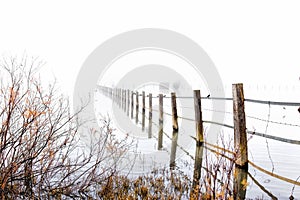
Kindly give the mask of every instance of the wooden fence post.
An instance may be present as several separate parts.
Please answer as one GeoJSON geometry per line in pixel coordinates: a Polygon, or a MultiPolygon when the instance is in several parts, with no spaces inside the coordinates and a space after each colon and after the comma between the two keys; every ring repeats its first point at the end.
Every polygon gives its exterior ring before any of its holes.
{"type": "Polygon", "coordinates": [[[138,120],[139,106],[139,94],[137,90],[136,93],[136,124],[138,124],[138,120]]]}
{"type": "Polygon", "coordinates": [[[142,91],[142,131],[146,130],[145,129],[145,93],[146,92],[142,91]]]}
{"type": "Polygon", "coordinates": [[[123,111],[124,107],[124,95],[123,91],[125,90],[121,89],[120,91],[121,99],[120,97],[121,103],[121,108],[123,111]]]}
{"type": "Polygon", "coordinates": [[[234,130],[234,144],[236,153],[234,173],[233,190],[233,195],[234,199],[244,199],[246,195],[246,191],[243,183],[247,182],[248,159],[247,141],[246,124],[244,105],[244,99],[243,84],[232,84],[233,102],[233,108],[234,130]]]}
{"type": "Polygon", "coordinates": [[[121,95],[120,88],[118,88],[118,101],[119,109],[121,106],[121,95]]]}
{"type": "Polygon", "coordinates": [[[133,119],[134,107],[134,93],[135,92],[131,91],[131,119],[133,119]]]}
{"type": "Polygon", "coordinates": [[[129,117],[130,103],[130,91],[128,88],[127,93],[127,116],[129,117]]]}
{"type": "Polygon", "coordinates": [[[118,104],[118,88],[115,88],[115,102],[117,106],[118,104]]]}
{"type": "Polygon", "coordinates": [[[115,88],[114,91],[114,99],[116,106],[118,102],[117,99],[117,88],[115,88]]]}
{"type": "Polygon", "coordinates": [[[119,92],[119,102],[120,100],[119,104],[120,102],[120,107],[122,110],[122,89],[120,87],[119,92]]]}
{"type": "Polygon", "coordinates": [[[248,167],[248,159],[247,144],[246,123],[244,108],[244,99],[243,84],[233,84],[232,88],[233,98],[233,109],[234,129],[234,144],[236,152],[237,152],[236,159],[235,163],[240,167],[248,167]]]}
{"type": "Polygon", "coordinates": [[[122,104],[121,105],[122,110],[124,110],[124,89],[121,89],[121,97],[122,95],[121,100],[122,104]]]}
{"type": "Polygon", "coordinates": [[[195,116],[196,134],[196,139],[197,143],[203,142],[204,141],[203,130],[202,114],[201,107],[201,97],[200,90],[194,90],[194,102],[195,116]]]}
{"type": "Polygon", "coordinates": [[[163,146],[162,144],[163,142],[163,94],[159,94],[159,125],[158,140],[158,150],[161,150],[163,146]]]}
{"type": "Polygon", "coordinates": [[[112,100],[113,98],[113,103],[115,103],[115,88],[113,88],[113,93],[112,100]]]}
{"type": "Polygon", "coordinates": [[[148,138],[152,138],[152,93],[149,93],[149,114],[148,129],[148,138]]]}
{"type": "Polygon", "coordinates": [[[199,189],[199,183],[201,176],[202,159],[203,155],[203,141],[204,143],[203,128],[202,114],[201,107],[201,97],[200,90],[194,90],[194,105],[195,115],[196,135],[196,143],[195,162],[194,166],[193,185],[193,192],[191,192],[191,195],[196,195],[196,199],[198,199],[199,189]]]}
{"type": "Polygon", "coordinates": [[[171,155],[170,156],[170,168],[173,169],[174,169],[176,165],[175,161],[176,157],[176,153],[178,138],[178,119],[177,110],[176,99],[176,95],[175,93],[171,93],[171,97],[172,115],[172,126],[173,130],[172,135],[171,155]]]}
{"type": "Polygon", "coordinates": [[[123,109],[125,113],[126,111],[126,106],[127,108],[126,102],[127,98],[126,97],[126,89],[123,89],[123,109]]]}
{"type": "Polygon", "coordinates": [[[118,96],[118,88],[116,88],[115,91],[115,100],[117,107],[118,105],[118,99],[119,101],[118,96]]]}
{"type": "Polygon", "coordinates": [[[113,96],[113,88],[110,88],[110,97],[112,100],[113,96]]]}

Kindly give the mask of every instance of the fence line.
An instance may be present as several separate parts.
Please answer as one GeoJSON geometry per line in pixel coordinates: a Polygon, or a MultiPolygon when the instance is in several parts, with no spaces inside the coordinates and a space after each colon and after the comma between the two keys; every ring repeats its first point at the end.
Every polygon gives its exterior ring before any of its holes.
{"type": "MultiPolygon", "coordinates": [[[[248,117],[263,121],[263,119],[258,118],[245,115],[244,108],[244,102],[248,102],[262,104],[286,106],[300,106],[300,103],[292,102],[284,102],[266,101],[250,99],[245,99],[243,96],[243,84],[233,84],[233,98],[205,97],[200,97],[200,91],[194,91],[194,97],[176,97],[176,94],[172,95],[168,97],[162,94],[158,96],[147,95],[149,99],[149,117],[151,113],[151,121],[148,122],[159,127],[158,139],[158,150],[162,150],[162,145],[163,135],[166,135],[172,142],[172,148],[175,148],[175,154],[176,152],[176,145],[195,161],[193,188],[197,185],[200,178],[202,165],[202,157],[203,147],[217,154],[221,154],[222,156],[235,162],[234,164],[247,170],[249,164],[256,169],[285,182],[300,186],[300,182],[275,174],[260,167],[248,159],[247,152],[247,139],[246,134],[255,135],[283,142],[300,145],[300,141],[289,139],[246,130],[245,118],[248,117]],[[176,143],[173,147],[173,141],[177,139],[174,130],[174,123],[173,123],[173,134],[172,139],[167,133],[163,131],[163,114],[173,117],[173,122],[178,118],[195,122],[196,126],[196,147],[195,158],[187,151],[176,143]],[[201,113],[201,99],[222,100],[229,100],[233,101],[234,108],[232,113],[234,118],[234,126],[218,122],[208,121],[202,120],[201,113]],[[216,145],[210,144],[203,140],[203,129],[202,124],[205,123],[214,124],[234,129],[234,134],[235,152],[223,148],[216,145]],[[177,116],[177,108],[175,102],[175,108],[172,104],[172,114],[163,111],[163,98],[172,98],[172,101],[182,98],[194,98],[195,119],[188,118],[181,116],[177,116]],[[155,111],[159,113],[159,125],[152,121],[152,111],[155,111]],[[159,110],[153,109],[152,106],[152,98],[159,98],[159,110]],[[219,152],[217,151],[220,150],[234,155],[234,159],[219,152]],[[176,118],[174,118],[174,108],[176,112],[176,118]],[[150,96],[151,98],[151,106],[150,103],[150,96]],[[209,147],[217,149],[215,150],[209,147]]],[[[117,88],[114,89],[100,86],[101,91],[107,96],[108,96],[122,109],[128,114],[130,108],[129,104],[130,98],[129,99],[130,91],[117,88]],[[127,94],[129,98],[125,98],[127,94]],[[128,101],[126,105],[126,100],[128,101]]],[[[136,123],[138,123],[139,103],[139,96],[143,96],[142,107],[142,128],[144,131],[145,121],[145,92],[142,92],[143,95],[139,95],[138,91],[134,92],[131,92],[131,118],[133,118],[134,101],[133,95],[136,95],[136,107],[135,105],[136,113],[136,123]]],[[[170,167],[172,162],[175,167],[174,150],[171,149],[170,167]]],[[[240,185],[236,185],[236,180],[235,182],[234,189],[239,193],[241,188],[240,185]]],[[[267,120],[267,122],[276,123],[283,125],[291,125],[293,124],[284,124],[277,122],[267,120]]],[[[239,174],[238,177],[240,178],[245,176],[239,174]]],[[[149,138],[152,134],[149,131],[149,138]]],[[[292,125],[295,126],[300,126],[298,125],[292,125]]],[[[178,134],[178,126],[177,129],[178,134]]]]}
{"type": "MultiPolygon", "coordinates": [[[[247,115],[246,114],[246,118],[254,119],[259,121],[273,123],[271,124],[275,124],[287,126],[300,127],[300,125],[296,124],[289,123],[276,121],[272,120],[263,119],[258,117],[247,115]]],[[[214,112],[223,113],[233,115],[233,113],[228,111],[224,111],[212,109],[202,108],[202,110],[214,112]]],[[[190,121],[194,121],[194,119],[178,116],[178,118],[185,119],[190,121]]],[[[189,109],[193,109],[195,108],[183,106],[179,106],[177,107],[189,109]]],[[[171,114],[164,112],[167,115],[171,116],[171,114]]],[[[168,105],[164,105],[164,106],[169,107],[171,108],[172,107],[168,105]]],[[[154,110],[156,109],[153,110],[158,112],[158,110],[154,110]]],[[[148,109],[147,106],[146,109],[148,109]]]]}
{"type": "MultiPolygon", "coordinates": [[[[274,136],[262,133],[255,131],[251,131],[247,130],[248,135],[249,134],[254,135],[282,142],[300,145],[300,141],[298,140],[289,139],[276,136],[274,136]]],[[[287,106],[288,105],[300,105],[300,103],[287,102],[283,102],[265,101],[249,99],[245,99],[245,101],[252,101],[250,102],[269,104],[283,105],[287,106]]],[[[123,101],[127,98],[123,98],[122,94],[122,90],[118,88],[116,89],[107,89],[105,90],[109,90],[109,96],[114,96],[112,92],[116,91],[117,104],[122,107],[122,101],[117,98],[124,100],[123,101]]],[[[300,125],[285,123],[269,120],[267,120],[252,116],[247,116],[246,114],[246,117],[266,122],[282,125],[300,127],[300,125]]],[[[138,96],[141,96],[136,92],[131,92],[131,118],[133,118],[133,95],[137,95],[136,98],[136,110],[138,110],[140,105],[138,100],[138,96]]],[[[218,122],[208,121],[203,120],[203,123],[208,123],[222,126],[228,128],[234,129],[234,126],[218,122]]],[[[206,97],[201,97],[201,99],[208,99],[227,100],[231,100],[234,98],[228,98],[206,97]]],[[[181,116],[178,116],[179,119],[187,120],[190,121],[195,122],[195,119],[185,117],[181,116]]],[[[162,111],[164,115],[172,116],[172,114],[162,111]]],[[[221,111],[217,111],[210,109],[205,109],[203,110],[207,110],[215,112],[223,112],[221,111]]],[[[178,98],[194,98],[192,97],[175,97],[178,98]]],[[[152,110],[152,111],[159,112],[159,110],[153,109],[152,110]]],[[[224,110],[224,113],[228,113],[233,115],[233,113],[231,112],[225,112],[224,110]]],[[[138,120],[138,113],[136,113],[136,120],[138,120]]],[[[170,97],[163,96],[163,98],[168,98],[170,97]]],[[[150,109],[145,106],[144,107],[146,109],[150,109]]],[[[102,88],[101,86],[100,89],[102,88]]]]}

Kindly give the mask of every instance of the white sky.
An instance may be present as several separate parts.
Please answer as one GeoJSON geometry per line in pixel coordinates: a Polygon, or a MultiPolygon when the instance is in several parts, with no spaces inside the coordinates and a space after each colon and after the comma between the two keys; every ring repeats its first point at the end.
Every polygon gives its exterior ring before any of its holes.
{"type": "Polygon", "coordinates": [[[147,50],[142,50],[130,53],[124,56],[117,59],[108,66],[107,65],[107,70],[104,71],[102,76],[99,79],[99,84],[102,85],[108,85],[106,86],[116,85],[119,80],[123,77],[129,72],[140,66],[149,65],[153,65],[151,64],[166,66],[171,68],[178,73],[184,77],[189,85],[193,87],[198,89],[201,85],[205,85],[205,82],[202,81],[202,77],[198,75],[198,74],[194,67],[180,57],[165,51],[146,49],[147,50]]]}
{"type": "Polygon", "coordinates": [[[148,1],[133,0],[127,1],[47,1],[30,0],[24,1],[0,1],[0,55],[21,55],[25,52],[30,56],[37,56],[48,62],[44,67],[46,74],[52,74],[56,76],[63,91],[72,94],[75,81],[79,70],[84,61],[91,52],[104,41],[118,34],[135,29],[144,28],[160,28],[172,30],[185,35],[199,44],[208,54],[215,64],[225,84],[229,85],[236,82],[240,82],[252,84],[290,84],[299,85],[300,47],[300,1],[263,1],[259,0],[249,1],[197,1],[156,0],[148,1]]]}

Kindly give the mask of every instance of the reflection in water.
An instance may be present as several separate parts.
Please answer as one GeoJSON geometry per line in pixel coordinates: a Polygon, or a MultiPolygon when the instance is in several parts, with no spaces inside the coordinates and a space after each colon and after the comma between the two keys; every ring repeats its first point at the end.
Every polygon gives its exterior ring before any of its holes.
{"type": "MultiPolygon", "coordinates": [[[[203,150],[204,146],[202,142],[197,142],[196,145],[195,159],[194,170],[193,180],[193,184],[192,189],[193,187],[194,194],[192,193],[191,191],[191,195],[197,194],[195,195],[199,195],[199,190],[198,192],[199,186],[199,181],[201,177],[202,160],[203,158],[203,150]]],[[[198,199],[198,196],[196,196],[195,199],[198,199]]]]}
{"type": "Polygon", "coordinates": [[[178,131],[173,131],[172,142],[171,148],[170,163],[170,168],[173,169],[174,169],[176,165],[175,161],[176,157],[176,151],[178,144],[177,145],[178,139],[178,131]]]}
{"type": "MultiPolygon", "coordinates": [[[[235,199],[245,199],[245,197],[257,197],[261,194],[267,195],[273,199],[291,196],[299,196],[298,182],[299,154],[294,154],[290,152],[299,152],[300,145],[284,143],[274,140],[268,139],[268,146],[266,146],[266,139],[258,136],[256,132],[261,132],[265,130],[266,122],[270,123],[268,127],[268,134],[274,136],[286,138],[295,140],[299,140],[299,132],[297,131],[299,119],[298,107],[287,107],[273,106],[270,121],[263,119],[268,114],[269,108],[265,109],[263,105],[253,105],[249,103],[247,105],[248,124],[249,130],[253,130],[255,134],[248,135],[248,143],[250,159],[257,166],[249,165],[249,172],[255,176],[255,180],[249,173],[250,180],[247,180],[247,171],[239,168],[235,168],[234,173],[234,182],[233,186],[235,199]],[[275,170],[274,174],[269,170],[272,166],[274,162],[275,170]],[[268,151],[271,151],[272,161],[270,160],[268,151]],[[262,171],[256,167],[261,166],[262,171]],[[291,122],[287,123],[288,118],[291,122]],[[288,178],[288,181],[284,180],[288,178]]],[[[157,122],[156,111],[153,117],[154,130],[152,130],[152,106],[149,105],[148,124],[148,132],[144,134],[138,131],[132,131],[137,138],[152,138],[147,142],[143,140],[139,142],[139,149],[143,152],[150,149],[154,151],[148,152],[154,154],[154,156],[146,154],[143,157],[140,168],[131,168],[136,172],[142,173],[146,170],[158,165],[155,163],[161,163],[175,167],[175,159],[179,168],[180,166],[178,156],[183,151],[182,146],[186,148],[192,145],[182,145],[183,142],[189,143],[187,139],[194,135],[194,130],[187,131],[185,126],[184,132],[180,125],[180,131],[171,135],[171,128],[167,122],[165,130],[171,141],[167,139],[164,142],[164,147],[163,151],[157,151],[157,132],[155,122],[157,122]],[[167,151],[171,148],[171,152],[167,151]]],[[[202,153],[203,149],[197,148],[196,150],[194,176],[193,187],[197,186],[200,180],[202,159],[202,153]]],[[[223,124],[232,124],[232,114],[228,112],[227,117],[223,124]]],[[[124,123],[134,125],[133,111],[136,106],[132,105],[131,110],[133,120],[127,122],[124,117],[124,123]]],[[[185,109],[190,111],[183,115],[188,119],[194,117],[186,115],[193,115],[189,106],[185,109]]],[[[231,130],[224,129],[224,132],[230,136],[226,140],[230,141],[232,134],[231,130]]],[[[194,155],[194,144],[192,149],[188,149],[188,155],[194,155]]],[[[165,122],[171,121],[169,115],[164,116],[165,122]]],[[[185,170],[192,175],[193,171],[189,169],[185,170]]],[[[182,99],[182,101],[187,101],[191,99],[182,99]]],[[[136,129],[141,128],[139,123],[136,129]]],[[[169,109],[170,105],[164,105],[169,109]]],[[[227,110],[233,110],[230,106],[227,110]]],[[[186,103],[188,106],[192,103],[186,103]]],[[[136,162],[136,166],[140,163],[136,162]]],[[[137,116],[136,119],[140,121],[137,116]]],[[[202,176],[204,171],[202,169],[202,176]]],[[[207,119],[207,113],[205,115],[207,119]]]]}
{"type": "Polygon", "coordinates": [[[246,195],[246,191],[248,183],[247,184],[247,179],[248,167],[244,168],[241,168],[237,165],[236,164],[234,171],[233,191],[234,199],[241,200],[245,199],[246,195]]]}

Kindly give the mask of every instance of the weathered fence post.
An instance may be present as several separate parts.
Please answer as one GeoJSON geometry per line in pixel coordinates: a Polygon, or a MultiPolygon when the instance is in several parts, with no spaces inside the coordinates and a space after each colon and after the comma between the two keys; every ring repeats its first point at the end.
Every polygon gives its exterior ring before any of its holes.
{"type": "Polygon", "coordinates": [[[134,93],[135,92],[131,91],[131,119],[133,119],[134,107],[134,93]]]}
{"type": "Polygon", "coordinates": [[[161,150],[163,146],[162,147],[163,139],[163,94],[159,94],[159,125],[158,140],[158,150],[161,150]]]}
{"type": "Polygon", "coordinates": [[[127,90],[123,89],[123,109],[125,113],[126,111],[126,91],[127,90]]]}
{"type": "Polygon", "coordinates": [[[117,106],[118,103],[118,98],[117,93],[118,95],[117,88],[115,88],[114,91],[114,98],[115,100],[114,101],[117,106]]]}
{"type": "Polygon", "coordinates": [[[126,100],[125,96],[126,98],[125,93],[125,89],[122,89],[122,94],[123,94],[122,98],[122,102],[123,106],[121,107],[123,107],[123,111],[125,111],[126,107],[126,100]]]}
{"type": "Polygon", "coordinates": [[[199,183],[201,176],[201,172],[203,153],[203,141],[204,143],[203,128],[202,114],[201,107],[201,97],[200,90],[194,90],[194,104],[195,116],[196,136],[196,143],[195,162],[194,166],[193,185],[193,192],[191,192],[191,195],[193,195],[193,198],[198,199],[199,191],[199,183]]]}
{"type": "Polygon", "coordinates": [[[114,89],[114,95],[115,103],[117,106],[118,101],[117,96],[117,88],[114,89]]]}
{"type": "Polygon", "coordinates": [[[130,104],[130,91],[128,88],[127,93],[127,116],[129,116],[130,104]]]}
{"type": "Polygon", "coordinates": [[[122,88],[120,92],[121,98],[121,108],[123,111],[124,107],[124,91],[122,88]]]}
{"type": "Polygon", "coordinates": [[[110,97],[112,100],[113,96],[113,88],[110,88],[110,97]]]}
{"type": "Polygon", "coordinates": [[[202,114],[201,105],[201,97],[200,90],[194,90],[194,104],[195,116],[196,134],[196,142],[198,143],[202,143],[204,141],[203,130],[202,114]]]}
{"type": "Polygon", "coordinates": [[[142,91],[142,131],[146,130],[145,129],[145,93],[146,92],[142,91]]]}
{"type": "Polygon", "coordinates": [[[170,156],[170,168],[173,169],[174,169],[176,165],[175,161],[176,157],[176,153],[178,137],[178,119],[177,110],[176,99],[176,95],[175,93],[171,93],[171,97],[172,115],[172,126],[173,130],[172,135],[171,155],[170,156]]]}
{"type": "Polygon", "coordinates": [[[115,96],[116,92],[115,93],[116,89],[117,88],[113,88],[113,103],[115,103],[115,98],[116,100],[115,96]]]}
{"type": "Polygon", "coordinates": [[[248,163],[247,140],[246,127],[246,122],[244,108],[244,99],[243,84],[233,84],[232,88],[233,98],[233,109],[234,129],[234,144],[236,152],[237,152],[236,159],[235,163],[240,167],[246,167],[247,169],[248,163]]]}
{"type": "Polygon", "coordinates": [[[243,84],[232,84],[233,104],[233,108],[234,130],[234,143],[236,155],[235,162],[234,176],[233,187],[233,195],[234,199],[245,199],[246,194],[246,190],[243,184],[247,183],[248,158],[247,142],[246,123],[244,105],[244,99],[243,84]]]}
{"type": "Polygon", "coordinates": [[[119,109],[121,106],[121,90],[122,89],[118,88],[118,101],[119,109]]]}
{"type": "Polygon", "coordinates": [[[118,104],[118,99],[119,101],[118,96],[118,88],[115,88],[115,101],[117,106],[118,104]]]}
{"type": "Polygon", "coordinates": [[[137,90],[136,93],[136,124],[138,124],[138,120],[139,106],[139,94],[137,90]]]}
{"type": "Polygon", "coordinates": [[[115,92],[114,96],[116,105],[118,104],[118,90],[119,89],[115,88],[115,92]]]}
{"type": "Polygon", "coordinates": [[[152,138],[152,93],[149,93],[149,114],[148,129],[148,138],[152,138]]]}

